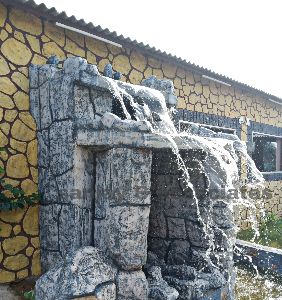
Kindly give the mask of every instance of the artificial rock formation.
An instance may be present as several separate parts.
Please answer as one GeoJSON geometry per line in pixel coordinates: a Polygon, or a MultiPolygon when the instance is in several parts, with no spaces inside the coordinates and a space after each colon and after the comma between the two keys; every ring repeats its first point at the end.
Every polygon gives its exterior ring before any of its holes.
{"type": "MultiPolygon", "coordinates": [[[[30,138],[36,137],[29,123],[19,122],[19,112],[29,113],[29,92],[25,92],[21,87],[28,87],[28,68],[30,64],[45,64],[48,57],[55,54],[62,60],[73,55],[83,55],[89,63],[96,64],[101,72],[107,63],[114,63],[115,71],[123,72],[122,79],[133,84],[139,84],[145,78],[154,75],[160,78],[170,78],[173,82],[178,100],[178,109],[182,120],[221,126],[235,128],[241,139],[251,144],[252,131],[278,136],[281,136],[282,119],[280,106],[268,101],[256,92],[244,93],[239,86],[226,86],[203,78],[191,67],[171,64],[157,56],[152,56],[149,52],[145,52],[140,48],[128,45],[121,48],[60,28],[45,16],[30,13],[24,10],[24,6],[20,8],[12,7],[8,9],[8,1],[0,2],[0,72],[1,76],[0,85],[0,147],[5,146],[9,151],[0,153],[0,165],[5,169],[10,157],[21,153],[25,155],[27,160],[31,152],[24,151],[29,141],[24,141],[27,131],[30,138]],[[242,126],[238,123],[238,117],[245,116],[253,121],[248,129],[246,125],[242,126]],[[23,143],[20,148],[15,146],[15,141],[23,143]],[[23,76],[21,81],[17,80],[20,72],[23,76]]],[[[31,271],[41,269],[37,257],[29,256],[29,264],[26,268],[19,271],[6,270],[3,265],[4,259],[0,260],[0,267],[1,271],[0,282],[5,283],[26,277],[41,274],[31,271]],[[31,267],[37,264],[36,268],[31,267]]],[[[11,230],[0,232],[2,238],[11,238],[19,234],[28,237],[29,241],[28,247],[33,247],[32,240],[39,237],[26,234],[23,230],[21,221],[14,221],[14,214],[19,215],[19,211],[8,214],[10,219],[1,213],[1,228],[12,228],[11,230]],[[18,232],[19,225],[22,232],[18,232]],[[14,233],[15,226],[18,233],[14,233]]],[[[282,200],[281,179],[277,173],[274,181],[266,181],[266,187],[273,192],[273,198],[267,199],[264,209],[278,215],[282,208],[282,200]]],[[[28,186],[27,180],[36,192],[38,183],[37,166],[29,165],[29,174],[24,178],[15,178],[10,172],[10,176],[4,175],[5,181],[16,187],[28,186]]],[[[238,220],[243,220],[242,225],[247,226],[249,217],[245,209],[242,210],[238,220]]],[[[36,223],[38,212],[37,208],[33,217],[36,223]]],[[[13,163],[17,165],[17,160],[13,158],[13,163]]],[[[2,253],[4,258],[10,255],[2,253]]],[[[34,148],[33,155],[38,151],[34,148]]],[[[35,252],[40,250],[35,248],[35,252]]]]}
{"type": "MultiPolygon", "coordinates": [[[[39,189],[43,196],[40,209],[41,262],[45,274],[38,280],[36,288],[38,299],[68,299],[72,297],[91,295],[99,299],[200,299],[206,295],[223,295],[228,287],[232,265],[233,225],[228,205],[221,199],[211,199],[208,192],[213,179],[207,175],[205,162],[207,155],[201,148],[198,140],[190,136],[179,137],[167,109],[175,100],[173,85],[167,81],[162,82],[153,77],[144,82],[146,86],[135,86],[101,76],[96,67],[79,58],[68,58],[60,70],[55,65],[34,66],[30,67],[31,111],[37,123],[39,179],[39,189]],[[212,218],[221,212],[222,206],[226,212],[221,218],[221,224],[212,218]],[[230,238],[226,241],[227,233],[230,238]]],[[[220,174],[223,184],[227,179],[227,167],[220,174]]]]}
{"type": "Polygon", "coordinates": [[[37,281],[36,298],[49,300],[56,299],[69,299],[89,294],[94,295],[99,300],[107,299],[112,300],[116,299],[116,291],[115,280],[117,276],[117,269],[112,262],[101,253],[97,248],[91,247],[84,247],[68,254],[64,262],[60,263],[54,268],[45,274],[37,281]]]}

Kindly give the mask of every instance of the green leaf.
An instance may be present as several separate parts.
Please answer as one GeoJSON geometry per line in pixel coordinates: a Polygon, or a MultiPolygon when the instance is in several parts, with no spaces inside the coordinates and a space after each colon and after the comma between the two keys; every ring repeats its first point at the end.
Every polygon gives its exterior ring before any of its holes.
{"type": "Polygon", "coordinates": [[[26,292],[23,294],[24,298],[28,299],[35,300],[35,291],[33,290],[26,292]]]}
{"type": "MultiPolygon", "coordinates": [[[[0,211],[8,211],[15,210],[19,208],[22,209],[27,205],[35,205],[40,200],[40,196],[38,194],[26,195],[25,194],[23,190],[18,188],[13,187],[11,184],[6,184],[4,179],[0,179],[0,211]],[[10,192],[8,194],[4,193],[6,192],[10,192]]],[[[0,167],[0,174],[1,174],[5,173],[5,169],[2,167],[0,167]]],[[[0,151],[6,151],[4,147],[0,147],[0,151]]]]}

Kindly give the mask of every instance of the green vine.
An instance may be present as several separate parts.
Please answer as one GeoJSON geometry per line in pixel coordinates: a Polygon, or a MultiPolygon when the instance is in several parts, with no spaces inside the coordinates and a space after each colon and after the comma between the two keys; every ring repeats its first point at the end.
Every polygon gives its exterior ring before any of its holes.
{"type": "MultiPolygon", "coordinates": [[[[0,211],[9,211],[14,210],[20,208],[24,208],[26,205],[31,206],[35,205],[39,200],[39,198],[40,198],[38,194],[34,193],[30,195],[25,195],[24,191],[18,188],[16,188],[9,184],[6,184],[4,179],[0,179],[0,211]]],[[[4,174],[5,173],[5,169],[1,167],[0,168],[0,175],[4,174]]],[[[6,151],[5,150],[5,149],[0,147],[0,152],[6,151]]]]}
{"type": "Polygon", "coordinates": [[[24,293],[24,298],[26,299],[35,300],[35,291],[33,290],[29,291],[24,293]]]}
{"type": "Polygon", "coordinates": [[[249,228],[248,229],[240,230],[237,235],[238,238],[244,240],[254,242],[259,244],[276,248],[282,249],[282,217],[277,216],[272,213],[268,213],[262,221],[259,227],[260,236],[259,237],[255,237],[255,233],[253,229],[249,228]]]}

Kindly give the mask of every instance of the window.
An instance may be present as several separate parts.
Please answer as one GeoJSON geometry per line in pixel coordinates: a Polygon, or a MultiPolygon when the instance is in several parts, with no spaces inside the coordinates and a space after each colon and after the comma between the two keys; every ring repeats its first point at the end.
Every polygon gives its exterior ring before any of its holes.
{"type": "Polygon", "coordinates": [[[253,133],[253,140],[252,157],[258,169],[262,172],[273,172],[282,171],[282,153],[281,149],[282,143],[282,138],[258,133],[253,133]]]}
{"type": "Polygon", "coordinates": [[[205,124],[196,123],[192,122],[184,121],[180,120],[179,123],[179,130],[180,132],[184,131],[188,131],[189,133],[189,130],[194,124],[200,127],[208,129],[214,131],[212,132],[221,133],[235,134],[235,129],[234,129],[223,127],[216,126],[205,124]]]}

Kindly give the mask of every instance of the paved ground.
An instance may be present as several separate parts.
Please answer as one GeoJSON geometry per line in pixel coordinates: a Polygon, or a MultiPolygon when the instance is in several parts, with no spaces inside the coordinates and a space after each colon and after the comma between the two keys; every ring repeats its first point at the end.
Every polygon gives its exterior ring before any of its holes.
{"type": "Polygon", "coordinates": [[[2,285],[1,283],[0,288],[0,300],[18,300],[21,298],[16,295],[15,291],[12,290],[9,286],[10,285],[2,285]]]}

